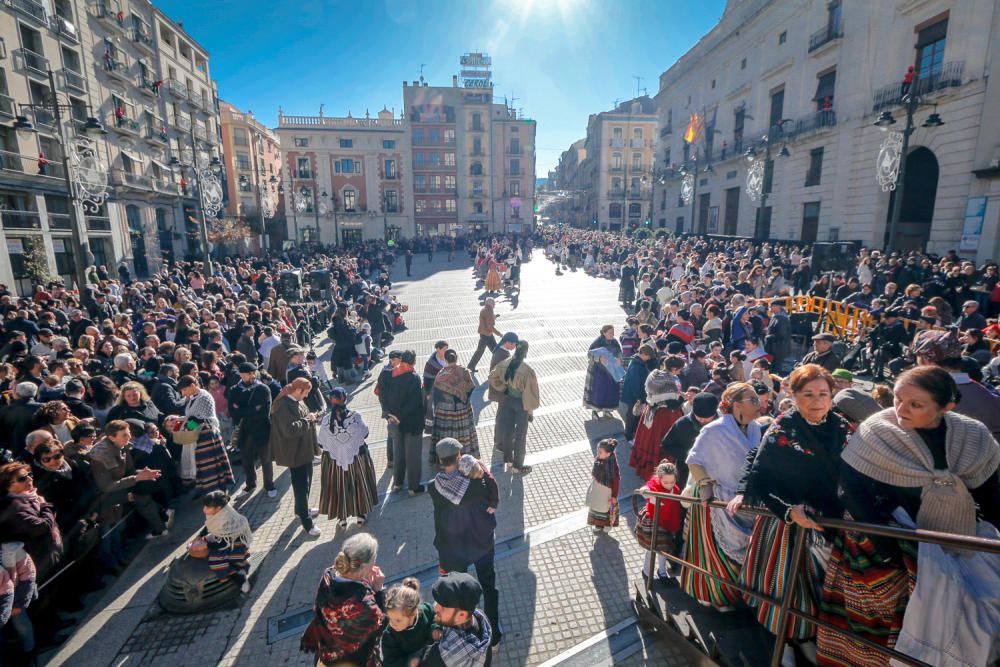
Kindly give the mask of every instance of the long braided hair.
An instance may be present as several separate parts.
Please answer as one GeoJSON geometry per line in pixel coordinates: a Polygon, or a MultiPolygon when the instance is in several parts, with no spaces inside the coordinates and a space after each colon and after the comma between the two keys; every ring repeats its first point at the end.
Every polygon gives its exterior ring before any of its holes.
{"type": "Polygon", "coordinates": [[[505,374],[505,381],[509,382],[512,380],[521,364],[526,356],[529,348],[528,342],[524,340],[520,340],[516,345],[515,351],[510,363],[507,368],[505,374]]]}

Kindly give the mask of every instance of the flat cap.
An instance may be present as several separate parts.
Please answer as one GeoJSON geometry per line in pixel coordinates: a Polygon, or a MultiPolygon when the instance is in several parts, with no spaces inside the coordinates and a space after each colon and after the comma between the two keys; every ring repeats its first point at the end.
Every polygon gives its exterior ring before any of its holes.
{"type": "Polygon", "coordinates": [[[434,584],[431,591],[433,599],[442,607],[450,609],[459,609],[472,613],[482,597],[482,589],[478,581],[469,574],[460,572],[448,572],[438,579],[434,584]]]}

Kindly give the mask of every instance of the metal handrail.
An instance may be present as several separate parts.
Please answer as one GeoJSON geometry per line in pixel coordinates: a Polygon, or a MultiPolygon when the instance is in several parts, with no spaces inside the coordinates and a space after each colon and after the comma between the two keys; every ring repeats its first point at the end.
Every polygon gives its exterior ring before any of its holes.
{"type": "MultiPolygon", "coordinates": [[[[779,667],[791,617],[798,618],[842,635],[875,651],[911,665],[931,667],[925,663],[912,657],[881,645],[829,623],[812,614],[791,608],[799,573],[804,563],[806,540],[799,537],[803,529],[792,523],[793,536],[795,542],[790,562],[787,586],[781,599],[775,599],[756,590],[705,570],[669,553],[656,552],[682,567],[687,568],[757,600],[778,607],[778,630],[771,658],[771,667],[779,667]]],[[[823,528],[856,531],[871,535],[931,543],[953,548],[1000,554],[1000,540],[959,535],[921,529],[912,529],[823,517],[813,517],[814,521],[823,528]]],[[[635,495],[655,499],[650,546],[657,544],[661,500],[673,500],[726,510],[728,504],[720,501],[702,501],[697,498],[676,494],[637,490],[635,495]]],[[[742,505],[738,513],[781,519],[767,509],[742,505]]],[[[647,590],[653,590],[654,568],[648,567],[647,590]]]]}

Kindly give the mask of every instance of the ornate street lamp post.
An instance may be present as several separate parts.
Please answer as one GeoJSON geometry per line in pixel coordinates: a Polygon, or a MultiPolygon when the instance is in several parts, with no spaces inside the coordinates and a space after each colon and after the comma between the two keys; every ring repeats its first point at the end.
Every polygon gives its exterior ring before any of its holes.
{"type": "Polygon", "coordinates": [[[763,209],[767,206],[767,199],[773,189],[773,165],[771,169],[770,178],[768,178],[767,168],[772,162],[772,146],[780,141],[783,145],[779,152],[779,157],[790,157],[790,152],[785,141],[784,124],[794,122],[790,119],[780,119],[756,145],[750,144],[744,153],[747,169],[746,192],[752,201],[759,203],[756,213],[754,236],[758,238],[765,236],[761,227],[761,219],[763,209]],[[761,149],[765,150],[763,157],[759,159],[758,154],[761,149]]]}

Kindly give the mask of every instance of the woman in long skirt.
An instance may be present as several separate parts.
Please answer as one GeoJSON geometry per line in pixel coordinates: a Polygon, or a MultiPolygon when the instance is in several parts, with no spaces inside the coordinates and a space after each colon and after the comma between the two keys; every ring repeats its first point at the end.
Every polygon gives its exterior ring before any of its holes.
{"type": "Polygon", "coordinates": [[[676,421],[683,416],[681,389],[675,375],[685,364],[679,357],[672,357],[664,360],[664,369],[652,371],[645,380],[646,402],[635,433],[634,442],[628,464],[635,469],[640,479],[649,479],[662,458],[661,453],[661,441],[676,421]]]}
{"type": "Polygon", "coordinates": [[[619,525],[618,496],[620,480],[620,471],[614,451],[618,443],[615,438],[607,438],[599,441],[592,471],[592,479],[587,495],[588,517],[587,524],[593,526],[594,533],[602,533],[606,527],[613,527],[619,525]]]}
{"type": "Polygon", "coordinates": [[[462,454],[468,454],[478,458],[480,453],[473,408],[469,399],[475,387],[471,374],[467,369],[457,363],[457,353],[450,349],[445,352],[446,366],[438,372],[432,389],[433,415],[432,442],[438,442],[443,438],[449,437],[458,440],[462,446],[462,454]]]}
{"type": "Polygon", "coordinates": [[[178,390],[187,400],[184,414],[185,420],[193,420],[201,424],[202,430],[194,450],[196,487],[200,495],[215,490],[227,490],[234,484],[234,477],[221,432],[220,426],[216,413],[214,400],[209,392],[201,388],[197,379],[192,376],[184,376],[178,382],[178,390]]]}
{"type": "Polygon", "coordinates": [[[322,420],[318,435],[318,443],[322,449],[320,513],[327,515],[329,519],[337,519],[341,528],[346,528],[349,517],[356,517],[359,526],[365,524],[366,516],[378,501],[377,484],[373,463],[365,443],[369,430],[360,414],[349,410],[346,405],[347,395],[343,388],[337,387],[331,392],[330,401],[332,409],[322,420]]]}
{"type": "Polygon", "coordinates": [[[593,342],[588,350],[588,366],[585,383],[583,400],[584,406],[592,411],[593,418],[605,417],[610,418],[612,411],[617,409],[620,398],[620,383],[625,373],[621,363],[622,353],[619,341],[615,338],[613,325],[602,326],[600,336],[593,342]]]}
{"type": "Polygon", "coordinates": [[[502,280],[498,268],[498,264],[494,259],[490,259],[485,281],[485,289],[487,293],[496,293],[502,291],[502,280]]]}

